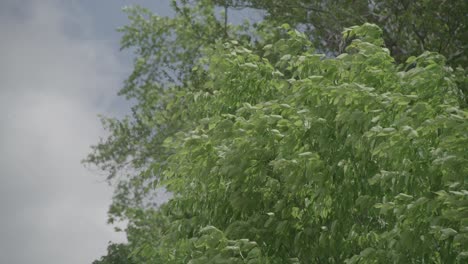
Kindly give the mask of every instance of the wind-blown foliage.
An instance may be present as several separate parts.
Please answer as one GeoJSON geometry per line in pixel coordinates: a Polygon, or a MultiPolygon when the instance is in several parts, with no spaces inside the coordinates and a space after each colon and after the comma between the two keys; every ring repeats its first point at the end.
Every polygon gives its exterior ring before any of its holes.
{"type": "Polygon", "coordinates": [[[398,62],[403,62],[410,56],[416,56],[427,50],[440,53],[446,56],[449,65],[456,67],[460,65],[464,68],[468,67],[468,17],[465,12],[468,8],[468,1],[460,0],[431,0],[419,1],[397,0],[343,0],[339,1],[319,0],[312,1],[308,0],[212,0],[219,5],[234,9],[254,8],[266,11],[266,20],[270,23],[279,24],[288,23],[307,32],[310,39],[314,42],[314,46],[319,47],[323,50],[336,53],[340,50],[340,45],[347,43],[342,41],[341,34],[342,28],[366,22],[374,23],[382,28],[384,40],[392,55],[398,62]]]}
{"type": "Polygon", "coordinates": [[[262,24],[255,33],[256,44],[249,41],[248,29],[224,24],[214,16],[214,6],[207,0],[195,6],[175,4],[176,18],[160,18],[142,9],[129,9],[132,23],[124,28],[123,48],[136,48],[135,68],[120,94],[136,101],[131,116],[123,120],[103,119],[112,136],[96,146],[87,161],[109,171],[109,179],[118,184],[110,214],[110,222],[121,219],[129,221],[126,230],[128,244],[110,244],[108,255],[94,263],[246,263],[465,263],[468,258],[468,188],[466,180],[468,173],[468,127],[465,95],[462,90],[468,82],[464,70],[447,67],[445,58],[437,53],[425,52],[399,65],[385,47],[381,28],[371,24],[348,28],[342,33],[351,40],[344,53],[335,58],[316,53],[309,37],[285,25],[275,29],[262,24]],[[147,205],[157,187],[164,187],[174,195],[167,203],[155,208],[147,205]],[[128,167],[127,175],[121,173],[128,167]]]}
{"type": "Polygon", "coordinates": [[[146,172],[147,181],[167,188],[175,196],[158,210],[134,209],[135,214],[140,214],[128,229],[131,258],[139,258],[141,263],[462,263],[468,256],[468,192],[466,178],[468,174],[468,112],[460,107],[464,99],[456,84],[456,76],[441,55],[427,52],[417,57],[411,57],[404,65],[397,65],[387,49],[382,47],[381,29],[371,24],[346,29],[344,34],[357,37],[338,58],[327,58],[314,52],[306,36],[296,31],[289,31],[287,37],[271,42],[267,38],[259,55],[234,41],[219,43],[193,69],[195,76],[203,75],[205,79],[192,89],[160,91],[159,98],[166,98],[174,108],[161,109],[159,114],[188,123],[177,132],[164,140],[162,152],[171,154],[163,161],[153,161],[146,172]]]}

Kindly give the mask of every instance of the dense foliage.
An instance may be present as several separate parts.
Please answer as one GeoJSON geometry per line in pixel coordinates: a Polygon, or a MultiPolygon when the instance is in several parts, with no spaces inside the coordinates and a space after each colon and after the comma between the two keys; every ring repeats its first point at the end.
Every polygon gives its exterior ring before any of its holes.
{"type": "Polygon", "coordinates": [[[278,24],[287,23],[307,32],[314,45],[326,51],[335,53],[339,51],[342,44],[341,32],[343,28],[367,22],[375,23],[382,28],[384,40],[392,55],[398,62],[403,62],[410,56],[416,56],[427,50],[444,54],[448,63],[454,67],[459,66],[468,67],[468,17],[465,12],[468,8],[468,1],[460,0],[428,0],[420,1],[398,0],[342,0],[338,1],[322,0],[311,1],[307,0],[213,0],[219,5],[237,9],[252,8],[266,10],[266,19],[271,23],[278,24]]]}
{"type": "Polygon", "coordinates": [[[129,245],[121,244],[109,244],[108,248],[107,249],[107,255],[106,255],[102,257],[98,260],[94,261],[93,264],[137,264],[139,263],[134,261],[130,258],[129,257],[132,252],[131,249],[129,245]]]}
{"type": "Polygon", "coordinates": [[[286,25],[276,28],[263,24],[254,29],[223,24],[213,13],[215,9],[211,1],[199,1],[199,5],[174,5],[177,12],[175,18],[161,18],[139,8],[128,10],[133,23],[123,28],[123,48],[136,48],[135,69],[121,93],[136,102],[131,116],[123,120],[103,119],[112,136],[96,146],[87,161],[109,171],[109,179],[117,184],[115,199],[110,211],[110,221],[127,220],[127,244],[111,244],[107,255],[94,263],[432,263],[464,263],[468,258],[468,188],[466,180],[468,173],[468,115],[463,87],[468,83],[464,70],[448,67],[443,56],[429,51],[409,58],[403,63],[397,63],[384,46],[383,30],[372,24],[348,28],[342,34],[352,40],[338,58],[316,53],[310,37],[286,25]],[[174,196],[160,207],[153,207],[154,189],[165,186],[174,196]]]}

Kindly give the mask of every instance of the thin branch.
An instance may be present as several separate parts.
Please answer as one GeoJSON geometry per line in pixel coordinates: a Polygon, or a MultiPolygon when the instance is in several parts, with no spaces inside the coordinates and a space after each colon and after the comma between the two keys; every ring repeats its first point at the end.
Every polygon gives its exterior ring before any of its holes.
{"type": "Polygon", "coordinates": [[[419,32],[414,24],[414,22],[412,25],[413,31],[420,41],[421,43],[421,48],[423,52],[425,49],[425,36],[421,35],[420,32],[419,32]]]}
{"type": "MultiPolygon", "coordinates": [[[[272,7],[277,8],[283,9],[286,8],[303,9],[308,11],[312,11],[322,13],[330,13],[329,11],[321,9],[308,6],[299,5],[283,4],[271,4],[272,7]]],[[[229,7],[235,10],[239,10],[247,8],[257,9],[259,10],[263,10],[264,8],[251,4],[233,4],[229,6],[229,7]]]]}
{"type": "Polygon", "coordinates": [[[227,0],[225,0],[224,11],[225,11],[224,22],[224,34],[226,39],[228,36],[227,26],[228,20],[228,10],[229,6],[228,5],[227,0]]]}

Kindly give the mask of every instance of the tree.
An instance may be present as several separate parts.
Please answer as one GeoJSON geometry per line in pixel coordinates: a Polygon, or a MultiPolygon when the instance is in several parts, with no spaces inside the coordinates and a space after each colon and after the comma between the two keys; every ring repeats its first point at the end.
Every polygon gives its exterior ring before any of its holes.
{"type": "Polygon", "coordinates": [[[140,263],[136,261],[133,261],[131,255],[132,251],[130,250],[128,245],[122,244],[109,244],[107,251],[108,253],[99,260],[94,261],[92,264],[127,264],[140,263]]]}
{"type": "Polygon", "coordinates": [[[132,117],[123,120],[105,119],[112,136],[97,146],[87,160],[109,170],[111,178],[119,183],[109,221],[121,218],[128,220],[126,252],[139,263],[335,263],[380,263],[385,262],[410,263],[462,263],[468,254],[463,247],[467,242],[467,173],[468,115],[459,83],[466,82],[466,74],[446,66],[446,58],[428,51],[399,65],[383,45],[382,30],[371,24],[345,29],[344,35],[352,39],[344,53],[335,58],[316,53],[308,36],[284,25],[277,29],[262,24],[255,33],[255,42],[250,42],[245,28],[227,28],[213,15],[214,5],[175,6],[178,15],[173,19],[159,18],[141,9],[129,10],[133,23],[124,29],[124,47],[137,47],[136,67],[121,93],[137,101],[132,117]],[[174,194],[173,198],[158,209],[146,205],[152,190],[162,185],[174,194]],[[205,28],[220,29],[204,40],[193,37],[205,28]],[[131,169],[127,178],[119,178],[116,173],[126,166],[131,169]],[[178,63],[185,66],[175,76],[169,67],[178,63]]]}
{"type": "Polygon", "coordinates": [[[416,56],[425,51],[431,51],[443,54],[447,59],[447,63],[455,67],[460,65],[466,69],[468,65],[468,17],[464,10],[468,10],[468,2],[459,0],[448,1],[444,0],[415,1],[401,0],[369,0],[337,1],[321,0],[317,1],[299,0],[282,1],[278,0],[214,0],[219,5],[236,9],[253,8],[267,11],[266,19],[271,23],[277,24],[288,23],[306,32],[316,47],[338,55],[343,44],[341,34],[342,28],[366,22],[374,23],[382,27],[384,40],[392,55],[398,62],[404,62],[409,56],[416,56]]]}

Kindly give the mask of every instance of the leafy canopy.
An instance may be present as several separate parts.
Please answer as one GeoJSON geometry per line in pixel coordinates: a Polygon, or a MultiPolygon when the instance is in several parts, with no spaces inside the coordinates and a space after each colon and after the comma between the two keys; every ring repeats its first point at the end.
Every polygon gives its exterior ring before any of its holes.
{"type": "Polygon", "coordinates": [[[344,27],[370,22],[378,25],[383,30],[383,38],[393,57],[399,62],[404,62],[409,56],[416,56],[427,50],[440,53],[446,56],[449,65],[455,67],[459,66],[468,67],[468,17],[465,12],[468,8],[468,1],[458,0],[449,1],[439,0],[410,1],[406,0],[343,0],[339,1],[319,0],[314,1],[304,0],[213,0],[219,5],[235,9],[254,8],[266,11],[266,21],[277,25],[288,23],[297,28],[306,31],[310,39],[314,42],[314,46],[336,54],[348,43],[341,38],[341,32],[344,27]]]}
{"type": "Polygon", "coordinates": [[[213,28],[226,32],[221,21],[204,16],[215,9],[207,3],[196,6],[175,6],[180,11],[174,19],[159,18],[141,9],[131,9],[133,24],[125,28],[124,47],[138,47],[135,70],[121,93],[137,101],[131,118],[122,120],[104,119],[112,135],[95,148],[88,161],[109,169],[111,178],[124,168],[129,167],[128,177],[116,178],[119,185],[110,213],[110,220],[125,219],[129,221],[127,229],[128,245],[113,245],[107,259],[115,256],[139,263],[463,263],[468,257],[468,191],[466,179],[468,172],[468,114],[459,83],[466,83],[466,75],[447,66],[445,57],[429,51],[398,65],[383,44],[382,29],[370,23],[346,29],[343,34],[354,39],[336,59],[316,53],[308,36],[285,25],[278,28],[260,27],[256,44],[249,43],[245,29],[229,27],[229,35],[204,42],[192,36],[182,40],[173,38],[196,33],[198,28],[213,28]],[[146,205],[156,187],[164,187],[174,195],[168,202],[155,209],[146,205]],[[191,69],[181,68],[178,79],[168,85],[171,64],[176,62],[191,69]],[[162,47],[172,40],[171,52],[163,53],[162,47]]]}

